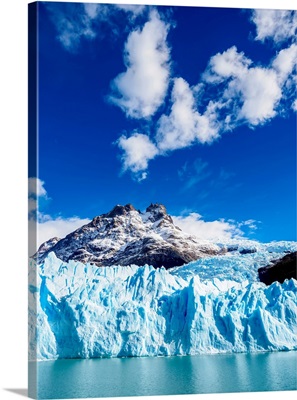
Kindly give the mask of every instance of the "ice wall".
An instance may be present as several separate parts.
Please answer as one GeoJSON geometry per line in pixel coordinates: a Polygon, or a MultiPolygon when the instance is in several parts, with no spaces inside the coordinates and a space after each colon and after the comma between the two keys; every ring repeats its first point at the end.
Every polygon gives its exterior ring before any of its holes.
{"type": "MultiPolygon", "coordinates": [[[[297,349],[297,282],[292,279],[281,284],[275,283],[268,287],[252,278],[238,282],[227,279],[219,279],[212,276],[210,280],[201,280],[196,272],[190,273],[189,265],[173,271],[146,266],[112,267],[101,267],[72,261],[64,263],[51,252],[42,265],[38,266],[31,260],[29,280],[29,346],[31,359],[145,356],[180,355],[207,353],[297,349]],[[33,282],[36,275],[38,282],[33,282]],[[37,329],[34,323],[37,318],[37,329]]],[[[221,256],[220,260],[225,266],[226,261],[225,256],[221,256]]],[[[258,267],[253,260],[253,269],[258,267]]]]}

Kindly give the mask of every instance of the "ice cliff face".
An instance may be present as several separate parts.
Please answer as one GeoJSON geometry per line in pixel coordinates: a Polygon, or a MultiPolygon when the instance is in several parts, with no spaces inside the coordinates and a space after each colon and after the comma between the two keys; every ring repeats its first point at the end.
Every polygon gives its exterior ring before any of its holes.
{"type": "Polygon", "coordinates": [[[169,268],[185,264],[203,257],[226,252],[225,248],[205,240],[203,241],[185,233],[173,223],[171,216],[167,214],[166,208],[160,204],[151,204],[144,213],[136,210],[130,203],[124,206],[115,206],[110,212],[96,217],[89,223],[69,234],[63,239],[53,238],[42,245],[34,258],[42,262],[50,252],[54,252],[62,261],[76,260],[84,263],[91,262],[99,266],[126,265],[135,264],[139,266],[147,264],[157,267],[169,268]]]}
{"type": "Polygon", "coordinates": [[[255,251],[240,252],[240,245],[227,254],[199,260],[181,267],[168,270],[162,268],[156,269],[151,266],[126,266],[100,267],[75,261],[64,262],[56,257],[54,253],[49,253],[39,266],[32,260],[29,268],[29,346],[31,359],[143,356],[179,355],[206,353],[284,350],[297,349],[297,283],[295,279],[287,280],[282,284],[276,282],[267,287],[258,281],[257,272],[258,268],[297,249],[295,243],[282,242],[259,246],[255,251]]]}

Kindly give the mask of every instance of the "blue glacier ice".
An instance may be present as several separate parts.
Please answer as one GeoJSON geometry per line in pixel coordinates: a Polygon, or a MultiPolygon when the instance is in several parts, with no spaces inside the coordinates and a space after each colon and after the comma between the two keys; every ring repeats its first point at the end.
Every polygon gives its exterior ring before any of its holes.
{"type": "Polygon", "coordinates": [[[247,280],[250,282],[258,281],[258,269],[269,264],[272,260],[276,260],[291,252],[297,251],[297,243],[288,241],[274,242],[266,244],[248,240],[242,240],[238,242],[234,241],[233,245],[223,246],[235,251],[230,251],[223,256],[206,257],[177,268],[173,269],[172,273],[182,276],[186,279],[190,276],[194,276],[198,274],[201,280],[207,280],[217,278],[221,280],[233,280],[240,282],[247,280]]]}
{"type": "Polygon", "coordinates": [[[225,255],[202,259],[172,270],[156,269],[147,265],[140,267],[134,265],[126,266],[100,267],[75,261],[63,262],[52,253],[39,265],[30,259],[29,274],[29,358],[41,360],[67,358],[186,355],[205,353],[288,350],[297,349],[297,282],[293,279],[267,286],[257,280],[257,269],[274,259],[282,257],[286,252],[296,250],[296,243],[280,242],[264,245],[243,254],[239,246],[225,255]]]}

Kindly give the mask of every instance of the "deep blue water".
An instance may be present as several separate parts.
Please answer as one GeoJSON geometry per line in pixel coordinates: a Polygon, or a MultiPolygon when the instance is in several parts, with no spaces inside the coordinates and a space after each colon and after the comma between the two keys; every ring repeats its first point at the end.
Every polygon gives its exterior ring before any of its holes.
{"type": "Polygon", "coordinates": [[[34,377],[37,369],[38,382],[37,393],[39,399],[95,397],[140,396],[157,395],[240,392],[257,391],[297,390],[297,352],[283,352],[248,354],[205,355],[176,357],[95,359],[81,360],[63,360],[29,363],[29,373],[31,388],[28,395],[34,395],[36,384],[34,377]]]}

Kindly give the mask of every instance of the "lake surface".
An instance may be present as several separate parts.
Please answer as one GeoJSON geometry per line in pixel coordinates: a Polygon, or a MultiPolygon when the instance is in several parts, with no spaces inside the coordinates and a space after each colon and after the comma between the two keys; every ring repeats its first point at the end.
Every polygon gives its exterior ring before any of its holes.
{"type": "MultiPolygon", "coordinates": [[[[94,359],[80,360],[63,360],[29,363],[29,374],[33,389],[36,383],[34,376],[37,371],[38,381],[37,394],[40,399],[48,399],[94,397],[138,396],[230,392],[297,390],[297,351],[285,352],[246,354],[206,355],[175,357],[94,359]]],[[[33,390],[30,395],[34,395],[33,390]]]]}

